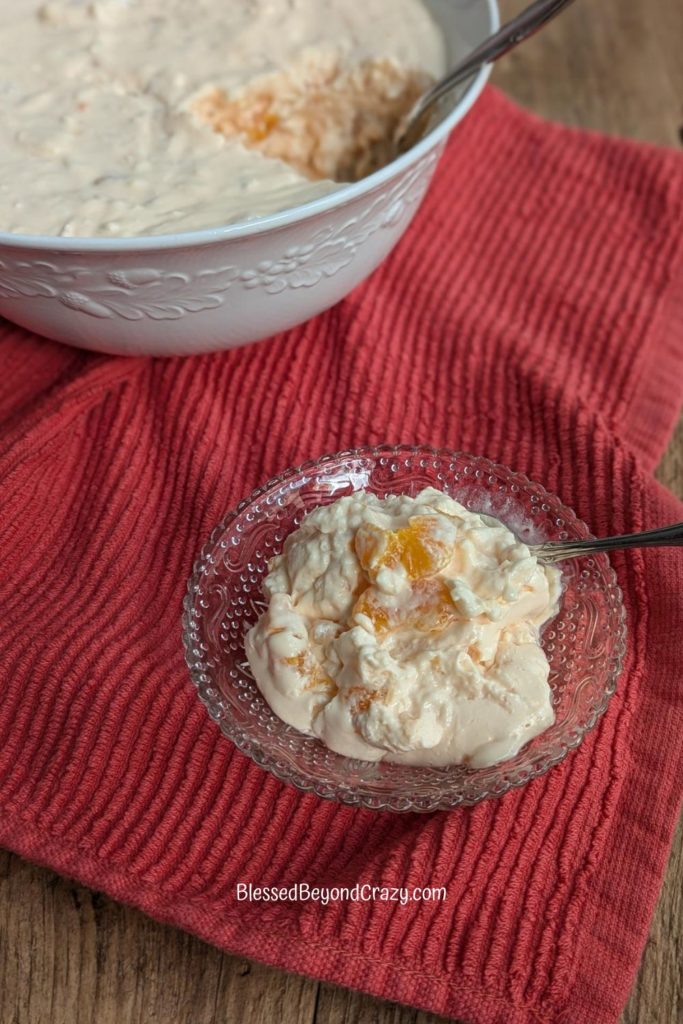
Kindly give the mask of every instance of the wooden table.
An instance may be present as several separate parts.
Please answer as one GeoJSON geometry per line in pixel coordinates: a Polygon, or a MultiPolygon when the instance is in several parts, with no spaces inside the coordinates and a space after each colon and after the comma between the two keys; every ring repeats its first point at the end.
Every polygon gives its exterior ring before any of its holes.
{"type": "MultiPolygon", "coordinates": [[[[0,1021],[15,1024],[227,1024],[353,1024],[437,1024],[437,1018],[227,956],[184,933],[157,924],[138,913],[0,851],[0,1021]]],[[[583,0],[496,70],[495,81],[523,104],[556,120],[659,143],[678,145],[683,116],[683,3],[679,0],[583,0]]],[[[679,830],[642,966],[621,1024],[672,1024],[683,1019],[682,937],[683,933],[683,828],[679,830]]],[[[683,422],[660,468],[659,479],[683,498],[683,422]]],[[[521,0],[502,0],[506,16],[524,6],[521,0]]]]}

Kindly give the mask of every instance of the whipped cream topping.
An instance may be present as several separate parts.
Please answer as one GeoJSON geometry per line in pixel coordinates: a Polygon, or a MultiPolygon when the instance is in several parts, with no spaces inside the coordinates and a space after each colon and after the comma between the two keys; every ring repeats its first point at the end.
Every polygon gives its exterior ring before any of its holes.
{"type": "Polygon", "coordinates": [[[277,716],[298,729],[319,738],[333,751],[354,758],[436,766],[465,763],[480,768],[513,757],[522,746],[553,723],[548,663],[539,641],[540,628],[557,612],[560,590],[559,570],[541,564],[502,522],[469,511],[445,494],[428,487],[415,498],[395,494],[382,499],[362,490],[309,513],[270,565],[263,589],[269,606],[246,637],[246,653],[258,686],[277,716]]]}
{"type": "Polygon", "coordinates": [[[220,134],[194,113],[198,98],[210,91],[234,97],[251,84],[290,70],[331,74],[354,68],[371,59],[384,59],[399,67],[439,76],[445,68],[445,44],[441,33],[420,0],[196,0],[190,6],[183,0],[0,0],[0,231],[61,236],[135,236],[214,227],[285,209],[325,194],[339,187],[330,180],[312,181],[287,164],[220,134]]]}

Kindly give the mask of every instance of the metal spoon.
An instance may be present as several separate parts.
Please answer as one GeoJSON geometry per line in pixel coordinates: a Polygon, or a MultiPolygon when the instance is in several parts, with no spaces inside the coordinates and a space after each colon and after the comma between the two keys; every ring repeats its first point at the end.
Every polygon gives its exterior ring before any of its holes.
{"type": "Polygon", "coordinates": [[[554,563],[565,559],[587,555],[587,554],[642,547],[656,547],[683,546],[683,522],[670,526],[637,533],[596,539],[549,542],[529,546],[531,552],[540,560],[547,563],[554,563]]]}
{"type": "Polygon", "coordinates": [[[574,0],[536,0],[518,16],[503,26],[426,92],[418,101],[401,123],[395,138],[395,147],[397,156],[411,148],[431,129],[435,105],[464,81],[477,72],[486,64],[493,63],[536,32],[574,0]]]}

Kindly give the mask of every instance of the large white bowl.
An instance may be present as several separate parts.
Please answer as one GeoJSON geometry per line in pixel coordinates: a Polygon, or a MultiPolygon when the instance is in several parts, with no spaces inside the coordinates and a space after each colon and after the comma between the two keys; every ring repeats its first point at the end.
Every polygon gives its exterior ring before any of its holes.
{"type": "MultiPolygon", "coordinates": [[[[406,230],[426,192],[448,136],[478,98],[488,77],[485,68],[448,108],[440,122],[418,146],[392,164],[364,180],[311,203],[246,223],[187,233],[122,239],[66,238],[0,233],[0,315],[47,337],[87,349],[123,355],[185,355],[231,348],[264,338],[303,321],[332,306],[369,275],[389,253],[406,230]]],[[[498,26],[497,0],[424,0],[447,37],[451,64],[498,26]]]]}

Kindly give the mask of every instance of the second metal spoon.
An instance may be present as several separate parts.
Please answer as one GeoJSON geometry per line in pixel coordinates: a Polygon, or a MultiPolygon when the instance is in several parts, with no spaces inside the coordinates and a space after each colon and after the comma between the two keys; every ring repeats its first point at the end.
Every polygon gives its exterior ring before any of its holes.
{"type": "Polygon", "coordinates": [[[529,546],[530,550],[539,560],[548,563],[595,553],[642,547],[656,547],[683,546],[683,522],[670,526],[637,533],[604,538],[550,542],[529,546]]]}

